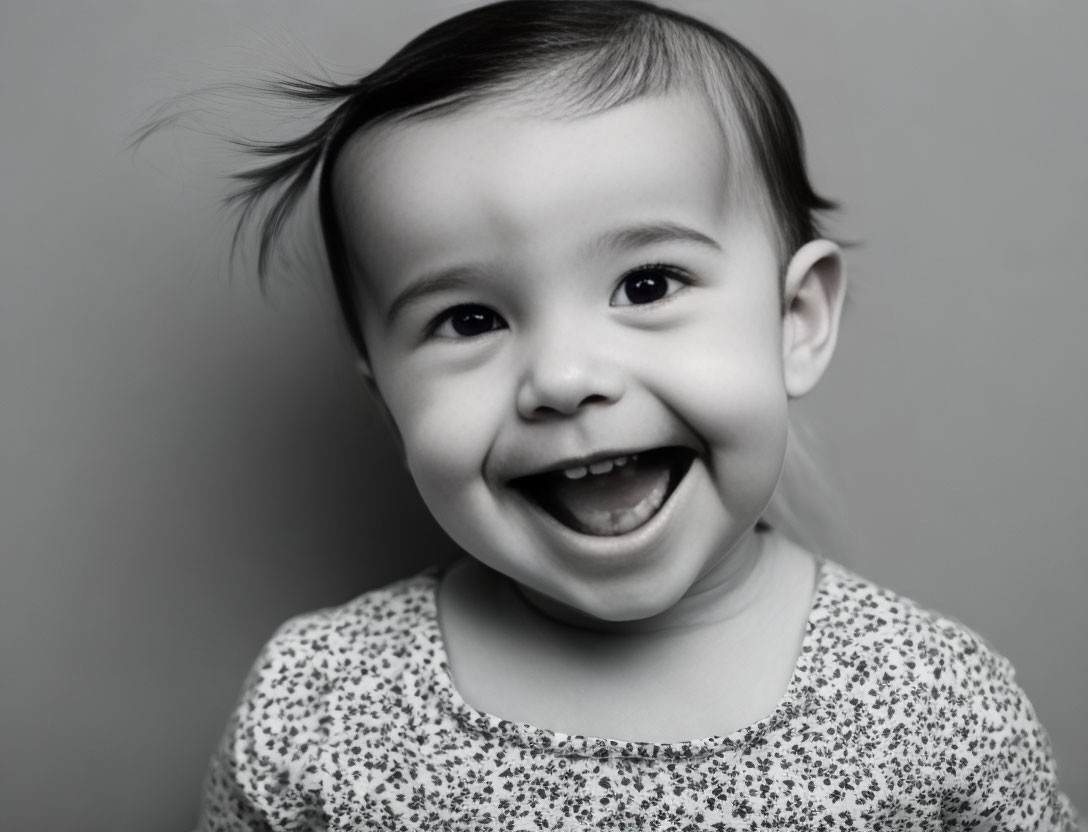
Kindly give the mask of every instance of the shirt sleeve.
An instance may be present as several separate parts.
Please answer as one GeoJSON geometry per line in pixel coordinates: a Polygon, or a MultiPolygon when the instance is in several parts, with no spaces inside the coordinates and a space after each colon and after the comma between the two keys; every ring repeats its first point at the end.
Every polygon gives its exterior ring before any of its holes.
{"type": "Polygon", "coordinates": [[[994,654],[977,669],[988,671],[975,675],[971,690],[962,698],[962,713],[937,714],[946,719],[947,733],[940,744],[939,763],[947,779],[942,808],[945,830],[975,830],[1077,832],[1081,829],[1078,812],[1060,788],[1050,741],[1025,693],[1016,682],[1011,664],[994,654]]]}
{"type": "Polygon", "coordinates": [[[326,829],[317,782],[321,771],[318,758],[322,684],[305,647],[305,630],[295,621],[282,626],[262,652],[247,677],[237,706],[212,757],[206,775],[197,832],[315,832],[326,829]]]}

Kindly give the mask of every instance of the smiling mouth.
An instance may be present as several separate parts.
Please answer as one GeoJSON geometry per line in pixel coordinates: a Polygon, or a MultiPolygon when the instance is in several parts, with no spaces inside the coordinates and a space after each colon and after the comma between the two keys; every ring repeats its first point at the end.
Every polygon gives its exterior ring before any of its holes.
{"type": "Polygon", "coordinates": [[[690,467],[695,455],[689,448],[669,447],[597,460],[591,463],[519,478],[511,482],[514,487],[562,524],[580,533],[595,536],[615,536],[629,533],[647,522],[660,511],[690,467]]]}

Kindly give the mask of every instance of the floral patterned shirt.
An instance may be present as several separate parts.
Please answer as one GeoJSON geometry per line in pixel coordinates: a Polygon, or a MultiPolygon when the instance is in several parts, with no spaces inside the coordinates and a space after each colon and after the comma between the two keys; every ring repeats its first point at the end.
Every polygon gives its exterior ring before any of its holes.
{"type": "Polygon", "coordinates": [[[251,830],[428,830],[592,830],[624,832],[683,830],[1076,830],[1076,811],[1060,791],[1049,743],[1008,663],[968,629],[860,578],[836,563],[823,563],[799,658],[785,695],[771,715],[731,735],[666,744],[566,735],[482,713],[465,702],[453,685],[435,608],[438,574],[431,570],[333,608],[292,619],[277,632],[256,662],[207,777],[200,831],[251,830]]]}

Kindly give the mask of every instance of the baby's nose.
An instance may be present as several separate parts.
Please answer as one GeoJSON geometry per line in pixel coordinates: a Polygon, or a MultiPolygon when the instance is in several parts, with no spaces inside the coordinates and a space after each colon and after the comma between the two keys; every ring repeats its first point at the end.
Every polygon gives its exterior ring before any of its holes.
{"type": "Polygon", "coordinates": [[[527,355],[517,394],[517,408],[522,418],[534,420],[571,416],[586,407],[614,403],[623,396],[625,384],[620,365],[609,352],[608,344],[590,334],[578,334],[575,327],[564,327],[562,332],[550,332],[548,336],[526,345],[527,355]]]}

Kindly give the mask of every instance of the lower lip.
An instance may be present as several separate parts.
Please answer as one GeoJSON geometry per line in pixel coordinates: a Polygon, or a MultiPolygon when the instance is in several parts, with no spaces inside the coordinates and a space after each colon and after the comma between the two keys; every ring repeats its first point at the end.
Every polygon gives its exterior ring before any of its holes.
{"type": "Polygon", "coordinates": [[[518,492],[518,498],[531,507],[534,516],[541,518],[548,529],[559,534],[565,541],[592,557],[605,558],[630,554],[632,550],[644,550],[662,533],[677,505],[687,497],[695,467],[700,462],[697,456],[688,467],[684,475],[658,511],[642,525],[624,534],[600,536],[581,533],[562,523],[532,500],[518,492]]]}

